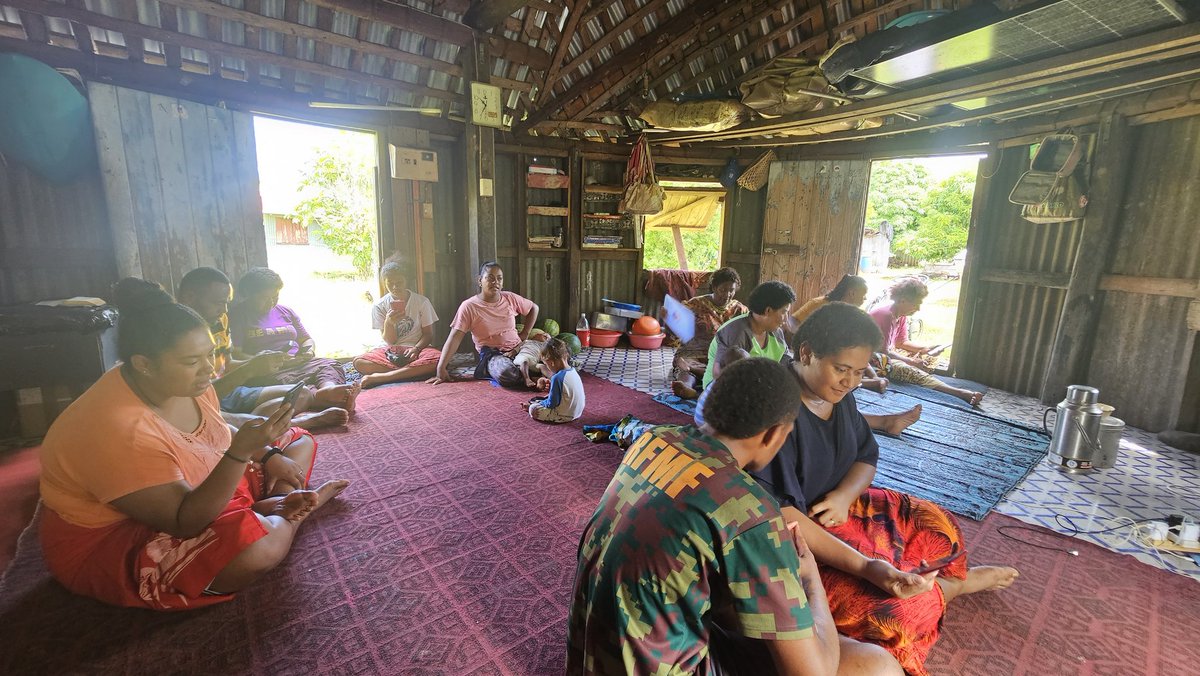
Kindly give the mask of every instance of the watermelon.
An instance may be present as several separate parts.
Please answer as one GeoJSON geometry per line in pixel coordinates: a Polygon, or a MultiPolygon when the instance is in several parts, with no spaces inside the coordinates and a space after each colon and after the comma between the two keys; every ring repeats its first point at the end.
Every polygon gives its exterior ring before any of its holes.
{"type": "Polygon", "coordinates": [[[578,355],[582,350],[582,346],[579,338],[575,334],[567,333],[563,333],[556,336],[556,337],[566,343],[571,355],[574,356],[578,355]]]}
{"type": "Polygon", "coordinates": [[[559,325],[554,319],[545,319],[542,326],[542,330],[552,337],[558,336],[561,330],[559,325]]]}

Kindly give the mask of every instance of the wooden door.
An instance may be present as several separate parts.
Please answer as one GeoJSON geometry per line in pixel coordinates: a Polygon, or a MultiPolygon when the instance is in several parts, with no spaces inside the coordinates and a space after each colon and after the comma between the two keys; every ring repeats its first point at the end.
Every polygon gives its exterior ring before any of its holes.
{"type": "Polygon", "coordinates": [[[824,293],[833,287],[845,273],[856,273],[864,223],[870,162],[865,160],[842,161],[826,160],[774,162],[770,168],[763,231],[760,281],[779,280],[791,284],[800,302],[824,293]]]}
{"type": "Polygon", "coordinates": [[[181,277],[197,265],[220,268],[234,281],[250,267],[266,265],[266,238],[260,203],[253,119],[249,114],[91,81],[88,92],[119,276],[138,276],[158,282],[173,293],[181,277]]]}

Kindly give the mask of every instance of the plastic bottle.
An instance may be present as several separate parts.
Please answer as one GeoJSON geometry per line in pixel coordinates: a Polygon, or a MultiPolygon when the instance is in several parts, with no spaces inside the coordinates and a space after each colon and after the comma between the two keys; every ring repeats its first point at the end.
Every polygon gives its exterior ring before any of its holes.
{"type": "Polygon", "coordinates": [[[590,346],[590,328],[585,314],[582,313],[576,329],[576,334],[582,347],[586,348],[590,346]]]}

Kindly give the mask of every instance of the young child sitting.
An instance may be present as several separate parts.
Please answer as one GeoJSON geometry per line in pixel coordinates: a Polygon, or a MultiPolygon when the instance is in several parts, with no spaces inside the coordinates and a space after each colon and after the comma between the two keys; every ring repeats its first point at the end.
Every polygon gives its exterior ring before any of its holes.
{"type": "MultiPolygon", "coordinates": [[[[720,358],[718,365],[719,369],[722,370],[736,362],[751,356],[744,348],[734,347],[725,351],[720,358]]],[[[707,393],[710,388],[705,388],[700,394],[697,400],[694,416],[694,422],[699,427],[703,427],[705,423],[702,414],[707,398],[707,393]]]]}
{"type": "Polygon", "coordinates": [[[389,262],[381,266],[380,275],[388,292],[372,308],[373,328],[380,330],[384,345],[354,359],[353,365],[363,376],[362,384],[364,388],[407,380],[424,379],[434,374],[441,354],[438,349],[430,347],[433,337],[433,327],[438,318],[429,299],[408,288],[407,276],[399,263],[389,262]]]}
{"type": "Polygon", "coordinates": [[[581,379],[577,371],[569,365],[570,353],[566,343],[556,338],[552,338],[546,342],[541,354],[542,361],[551,374],[550,378],[539,378],[538,385],[542,387],[549,386],[549,396],[543,399],[535,399],[522,405],[534,420],[552,423],[566,423],[577,419],[582,415],[585,404],[585,395],[581,379]]]}
{"type": "Polygon", "coordinates": [[[543,331],[534,329],[530,334],[530,338],[522,342],[517,348],[513,357],[514,364],[520,371],[527,388],[533,389],[538,386],[535,378],[540,379],[544,376],[548,377],[552,374],[545,367],[541,366],[542,352],[550,336],[543,331]],[[530,372],[532,368],[535,377],[531,377],[530,372]]]}

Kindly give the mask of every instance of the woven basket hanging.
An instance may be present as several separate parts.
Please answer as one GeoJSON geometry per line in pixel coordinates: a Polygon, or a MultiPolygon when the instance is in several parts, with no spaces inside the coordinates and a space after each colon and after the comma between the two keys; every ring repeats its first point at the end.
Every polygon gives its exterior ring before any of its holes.
{"type": "Polygon", "coordinates": [[[776,156],[773,150],[768,150],[753,164],[743,172],[741,176],[737,179],[737,184],[746,189],[752,191],[756,191],[765,186],[768,180],[770,163],[776,160],[776,156]]]}

